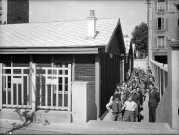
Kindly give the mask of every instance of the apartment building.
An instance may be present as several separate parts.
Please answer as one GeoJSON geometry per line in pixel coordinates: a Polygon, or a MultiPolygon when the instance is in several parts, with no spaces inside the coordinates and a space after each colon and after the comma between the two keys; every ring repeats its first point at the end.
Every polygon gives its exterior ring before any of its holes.
{"type": "Polygon", "coordinates": [[[147,0],[148,8],[148,13],[149,37],[149,41],[148,39],[149,45],[149,59],[152,59],[161,63],[167,64],[167,50],[170,40],[179,38],[179,15],[177,7],[178,3],[179,5],[179,0],[147,0]]]}
{"type": "Polygon", "coordinates": [[[2,15],[2,1],[0,0],[0,25],[2,21],[1,17],[2,15]]]}

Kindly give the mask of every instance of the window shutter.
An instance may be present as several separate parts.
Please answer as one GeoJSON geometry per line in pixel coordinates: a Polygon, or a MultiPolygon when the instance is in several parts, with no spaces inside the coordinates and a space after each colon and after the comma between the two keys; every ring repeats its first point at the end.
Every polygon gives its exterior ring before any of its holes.
{"type": "Polygon", "coordinates": [[[165,30],[165,18],[161,18],[161,30],[165,30]]]}
{"type": "Polygon", "coordinates": [[[158,31],[159,29],[158,25],[159,21],[158,23],[158,19],[157,17],[155,21],[155,25],[154,29],[158,31]]]}
{"type": "Polygon", "coordinates": [[[168,18],[165,18],[165,29],[167,32],[168,28],[168,18]]]}
{"type": "Polygon", "coordinates": [[[155,12],[159,11],[158,10],[158,4],[157,0],[155,2],[155,12]]]}
{"type": "Polygon", "coordinates": [[[159,48],[159,37],[157,35],[157,48],[159,48]]]}
{"type": "Polygon", "coordinates": [[[165,41],[164,46],[167,50],[168,46],[168,36],[165,36],[165,41]]]}
{"type": "Polygon", "coordinates": [[[166,12],[167,12],[169,11],[169,7],[168,0],[165,0],[166,7],[164,8],[166,8],[166,12]]]}

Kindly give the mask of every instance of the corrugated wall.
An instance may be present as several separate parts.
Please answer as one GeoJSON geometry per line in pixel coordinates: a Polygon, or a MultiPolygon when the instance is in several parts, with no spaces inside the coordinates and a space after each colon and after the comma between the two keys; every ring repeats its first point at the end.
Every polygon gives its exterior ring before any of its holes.
{"type": "Polygon", "coordinates": [[[92,92],[94,95],[95,97],[95,55],[75,55],[75,81],[88,81],[90,84],[90,86],[92,90],[92,92]]]}
{"type": "Polygon", "coordinates": [[[109,54],[102,54],[100,55],[101,63],[101,116],[106,110],[106,105],[109,101],[110,98],[114,93],[116,86],[116,84],[120,82],[120,65],[121,57],[118,55],[113,55],[111,58],[109,54]]]}

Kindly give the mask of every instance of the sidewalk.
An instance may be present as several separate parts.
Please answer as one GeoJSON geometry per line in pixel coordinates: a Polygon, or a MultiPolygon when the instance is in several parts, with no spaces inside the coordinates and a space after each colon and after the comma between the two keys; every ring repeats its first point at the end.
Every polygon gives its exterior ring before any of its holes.
{"type": "Polygon", "coordinates": [[[101,120],[96,121],[94,120],[89,122],[85,124],[69,123],[47,123],[49,122],[43,123],[34,123],[29,122],[25,123],[22,121],[13,120],[1,119],[0,122],[0,134],[3,134],[7,132],[12,132],[12,134],[179,134],[179,131],[173,130],[172,131],[167,123],[149,123],[148,120],[148,94],[146,94],[146,99],[143,105],[143,111],[141,112],[144,118],[142,122],[134,122],[136,123],[130,122],[124,122],[104,121],[99,121],[101,120]]]}
{"type": "Polygon", "coordinates": [[[86,124],[66,123],[24,123],[19,121],[11,120],[0,120],[0,134],[2,134],[6,132],[12,132],[12,134],[178,134],[179,132],[177,131],[171,130],[168,124],[164,124],[158,123],[154,124],[150,123],[144,123],[138,122],[134,123],[130,122],[114,122],[94,121],[90,121],[86,124]]]}

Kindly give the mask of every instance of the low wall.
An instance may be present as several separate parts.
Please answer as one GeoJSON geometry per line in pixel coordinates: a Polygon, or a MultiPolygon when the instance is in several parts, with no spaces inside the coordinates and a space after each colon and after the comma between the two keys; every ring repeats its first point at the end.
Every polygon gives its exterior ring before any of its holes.
{"type": "Polygon", "coordinates": [[[89,85],[88,82],[74,82],[72,85],[72,121],[76,123],[85,123],[89,121],[90,120],[96,120],[97,118],[97,108],[95,103],[95,99],[93,95],[89,85]]]}
{"type": "Polygon", "coordinates": [[[43,123],[49,122],[47,123],[71,123],[71,121],[72,113],[67,111],[51,110],[42,110],[32,111],[32,109],[9,109],[3,108],[0,112],[0,119],[2,119],[17,120],[25,122],[30,120],[30,121],[34,122],[43,123]]]}
{"type": "Polygon", "coordinates": [[[146,72],[147,68],[147,63],[148,59],[147,58],[145,59],[134,59],[134,68],[136,68],[140,67],[140,69],[144,69],[146,72]]]}
{"type": "Polygon", "coordinates": [[[171,99],[172,100],[169,95],[171,95],[171,90],[166,89],[165,93],[162,97],[158,105],[156,112],[156,122],[159,123],[169,123],[171,126],[172,120],[172,113],[171,115],[172,109],[172,103],[171,99]]]}
{"type": "Polygon", "coordinates": [[[169,48],[168,46],[168,84],[167,89],[162,97],[157,109],[156,116],[157,123],[158,122],[162,122],[169,123],[172,129],[177,130],[179,130],[179,109],[179,87],[178,83],[179,77],[179,60],[178,62],[179,56],[179,41],[173,41],[170,44],[169,48]]]}

